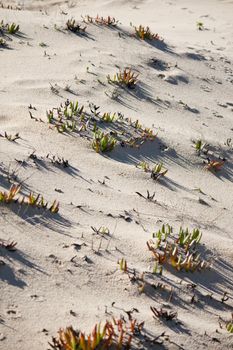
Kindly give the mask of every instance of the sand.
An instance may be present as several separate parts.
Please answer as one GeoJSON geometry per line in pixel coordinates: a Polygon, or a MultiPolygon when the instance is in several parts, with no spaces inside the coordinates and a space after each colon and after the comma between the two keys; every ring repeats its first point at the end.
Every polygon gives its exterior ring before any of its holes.
{"type": "Polygon", "coordinates": [[[140,349],[233,349],[233,339],[222,320],[230,320],[233,309],[233,107],[233,45],[232,1],[143,0],[139,1],[104,0],[96,1],[12,1],[4,0],[0,9],[0,22],[20,24],[20,33],[4,36],[8,47],[0,47],[0,149],[0,191],[7,191],[12,184],[21,184],[21,194],[38,193],[51,203],[56,199],[59,203],[59,212],[55,214],[17,203],[0,203],[1,242],[18,242],[13,252],[0,246],[0,349],[49,349],[48,344],[60,328],[70,326],[89,333],[95,324],[116,317],[127,316],[126,311],[136,308],[133,316],[144,323],[140,349]],[[139,148],[116,146],[112,152],[98,154],[92,149],[91,141],[74,133],[59,133],[47,122],[46,111],[63,103],[67,99],[80,102],[90,114],[89,103],[99,106],[99,112],[117,112],[152,129],[157,136],[154,141],[147,141],[139,148]],[[200,272],[177,271],[165,264],[162,275],[153,272],[155,261],[146,244],[163,224],[170,224],[177,233],[180,227],[198,228],[202,231],[201,251],[203,258],[212,266],[200,272]],[[122,88],[108,82],[106,76],[114,74],[128,66],[139,75],[135,89],[122,88]],[[115,28],[82,22],[82,15],[114,16],[119,22],[115,28]],[[144,160],[152,167],[161,161],[168,172],[156,181],[136,165],[144,160]],[[133,27],[141,24],[149,27],[153,33],[158,33],[163,41],[145,41],[136,39],[133,27]],[[177,312],[177,318],[171,322],[153,318],[150,306],[177,312]],[[87,28],[84,36],[65,30],[66,21],[71,18],[87,28]],[[209,171],[204,168],[209,158],[225,163],[219,171],[209,171]],[[208,153],[198,156],[194,146],[198,139],[207,144],[208,153]],[[119,269],[118,259],[126,258],[128,269],[126,273],[119,269]],[[107,227],[109,234],[96,233],[92,228],[107,227]],[[5,131],[9,135],[19,134],[19,138],[12,142],[6,138],[5,131]],[[65,167],[57,161],[68,160],[69,167],[65,167]],[[156,343],[151,340],[166,332],[156,343]],[[146,200],[147,192],[155,197],[151,200],[146,200]],[[137,277],[135,282],[131,280],[134,269],[137,277]],[[203,22],[202,30],[198,29],[197,22],[203,22]],[[161,282],[165,289],[157,287],[161,282]]]}

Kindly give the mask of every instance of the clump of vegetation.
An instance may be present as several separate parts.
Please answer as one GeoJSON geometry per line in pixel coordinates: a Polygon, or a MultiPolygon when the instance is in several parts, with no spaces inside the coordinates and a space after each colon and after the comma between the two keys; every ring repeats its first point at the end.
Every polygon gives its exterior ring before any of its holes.
{"type": "Polygon", "coordinates": [[[99,25],[110,26],[115,26],[117,25],[119,21],[114,18],[115,17],[108,16],[105,18],[98,15],[96,17],[92,17],[88,15],[84,17],[83,18],[83,22],[88,23],[94,23],[99,25]]]}
{"type": "Polygon", "coordinates": [[[142,169],[146,172],[150,173],[153,180],[157,180],[161,177],[166,175],[168,171],[163,165],[163,163],[161,163],[155,164],[151,169],[147,162],[143,161],[138,164],[137,167],[142,169]]]}
{"type": "Polygon", "coordinates": [[[9,34],[13,35],[17,33],[18,31],[19,33],[19,27],[20,29],[19,25],[15,24],[14,22],[10,23],[4,23],[3,20],[0,23],[0,32],[3,34],[9,34]]]}
{"type": "Polygon", "coordinates": [[[161,40],[158,34],[156,34],[152,33],[149,27],[145,27],[141,25],[138,26],[140,27],[134,27],[135,31],[135,35],[139,38],[143,40],[161,40]]]}
{"type": "Polygon", "coordinates": [[[178,271],[184,270],[188,272],[200,271],[209,267],[209,263],[202,260],[198,249],[202,235],[198,229],[193,229],[193,231],[185,230],[181,227],[177,235],[173,235],[173,228],[169,225],[163,225],[161,229],[156,233],[152,236],[157,239],[155,241],[151,240],[147,242],[148,249],[152,252],[158,267],[161,272],[161,268],[165,263],[170,265],[178,271]]]}
{"type": "Polygon", "coordinates": [[[86,129],[85,122],[84,110],[84,106],[79,106],[79,102],[78,101],[74,102],[67,100],[66,101],[63,105],[62,102],[58,108],[53,108],[52,110],[48,110],[46,113],[47,117],[49,123],[54,125],[58,132],[72,132],[77,131],[79,132],[86,129]]]}
{"type": "Polygon", "coordinates": [[[46,209],[47,209],[53,214],[58,212],[59,210],[59,204],[60,203],[55,200],[50,206],[44,199],[40,194],[36,195],[32,193],[31,193],[27,196],[20,196],[19,194],[21,187],[20,185],[12,185],[9,191],[8,192],[2,191],[0,191],[0,203],[5,204],[17,203],[21,205],[39,208],[46,209]]]}
{"type": "Polygon", "coordinates": [[[112,321],[107,321],[102,328],[100,324],[95,326],[92,332],[87,337],[84,332],[76,331],[71,327],[64,329],[59,330],[57,338],[52,338],[52,343],[48,343],[52,349],[59,350],[87,350],[110,349],[130,349],[133,339],[142,331],[143,323],[139,324],[136,319],[131,318],[128,322],[123,319],[117,319],[113,318],[112,321]]]}
{"type": "Polygon", "coordinates": [[[120,86],[129,88],[130,89],[134,89],[138,81],[137,77],[140,75],[135,72],[132,71],[131,68],[125,68],[122,72],[120,69],[119,73],[116,73],[111,79],[110,75],[107,75],[108,84],[109,83],[115,84],[120,86]]]}
{"type": "Polygon", "coordinates": [[[108,133],[100,132],[102,131],[98,130],[94,133],[94,138],[92,143],[92,147],[97,153],[104,152],[108,152],[113,150],[116,145],[117,141],[117,140],[108,133]]]}
{"type": "Polygon", "coordinates": [[[72,19],[67,20],[66,25],[66,29],[74,33],[85,33],[86,29],[86,27],[83,27],[74,20],[76,19],[70,18],[72,19]]]}
{"type": "Polygon", "coordinates": [[[7,24],[7,30],[8,34],[16,34],[19,30],[19,25],[14,24],[16,23],[10,23],[12,24],[7,24]]]}
{"type": "MultiPolygon", "coordinates": [[[[156,137],[152,129],[142,127],[138,120],[133,121],[129,118],[125,118],[121,113],[110,113],[106,112],[102,114],[99,110],[99,106],[93,104],[89,104],[91,113],[89,113],[84,110],[84,106],[81,106],[78,101],[72,102],[66,99],[65,103],[61,103],[59,107],[50,109],[46,113],[49,124],[60,133],[75,133],[90,140],[91,140],[92,148],[98,153],[107,152],[113,150],[116,145],[133,147],[140,147],[145,141],[153,141],[156,137]]],[[[38,118],[33,117],[30,112],[31,119],[38,121],[38,118]]]]}

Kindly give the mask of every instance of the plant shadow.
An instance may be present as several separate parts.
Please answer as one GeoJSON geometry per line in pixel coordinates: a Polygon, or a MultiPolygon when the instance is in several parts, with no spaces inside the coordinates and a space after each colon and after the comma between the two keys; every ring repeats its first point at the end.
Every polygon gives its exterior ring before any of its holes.
{"type": "Polygon", "coordinates": [[[4,263],[5,264],[0,267],[1,271],[0,276],[0,280],[1,280],[6,283],[21,289],[27,286],[27,285],[23,278],[26,274],[26,272],[23,268],[29,268],[30,270],[34,270],[40,273],[45,274],[46,274],[40,267],[31,261],[30,261],[28,256],[17,249],[16,251],[8,251],[7,249],[3,248],[0,247],[0,257],[4,258],[4,263]],[[12,266],[16,263],[21,266],[17,274],[17,276],[12,266]]]}
{"type": "Polygon", "coordinates": [[[58,213],[51,213],[48,209],[36,208],[37,207],[32,208],[27,205],[21,205],[18,203],[11,203],[6,205],[2,204],[1,203],[0,208],[3,208],[2,212],[6,217],[8,211],[12,212],[24,221],[33,226],[42,226],[57,232],[60,233],[65,234],[65,229],[72,226],[72,223],[67,219],[62,216],[58,213]],[[6,211],[3,213],[4,208],[6,211]]]}

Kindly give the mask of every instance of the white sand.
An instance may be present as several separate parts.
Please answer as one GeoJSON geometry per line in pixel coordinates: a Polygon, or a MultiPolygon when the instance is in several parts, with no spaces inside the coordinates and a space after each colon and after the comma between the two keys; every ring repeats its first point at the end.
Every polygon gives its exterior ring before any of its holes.
{"type": "MultiPolygon", "coordinates": [[[[118,0],[80,1],[24,0],[21,11],[0,9],[0,20],[20,24],[20,36],[10,36],[13,41],[7,40],[8,48],[0,48],[0,133],[19,134],[21,138],[14,143],[0,137],[0,190],[10,189],[10,182],[23,182],[22,191],[40,193],[49,201],[60,200],[60,210],[58,215],[42,217],[37,210],[26,211],[18,206],[0,205],[1,239],[17,241],[16,252],[8,252],[0,247],[0,260],[6,264],[0,266],[0,349],[22,349],[39,350],[48,348],[48,343],[61,327],[72,326],[89,332],[95,323],[119,315],[132,308],[137,308],[139,313],[133,315],[145,323],[145,329],[155,337],[165,331],[168,337],[164,339],[160,349],[233,349],[233,337],[219,326],[218,317],[229,319],[233,310],[233,120],[233,1],[201,0],[158,0],[126,1],[118,0]],[[141,149],[118,148],[106,156],[95,153],[87,140],[76,136],[59,134],[47,125],[46,110],[57,106],[68,98],[79,101],[87,110],[90,102],[100,106],[101,112],[120,112],[154,130],[158,135],[157,139],[144,145],[141,149]],[[163,223],[168,223],[177,229],[181,226],[201,229],[204,255],[212,261],[212,269],[199,273],[169,272],[165,269],[162,277],[152,274],[154,260],[145,243],[163,223]],[[56,30],[53,26],[62,27],[71,16],[81,22],[81,15],[115,16],[121,22],[116,29],[88,24],[86,37],[56,30]],[[117,88],[117,99],[111,98],[115,88],[107,83],[106,74],[112,75],[125,66],[131,67],[140,73],[138,87],[130,92],[117,88]],[[216,174],[203,170],[203,160],[195,154],[192,141],[198,139],[206,141],[215,153],[227,158],[223,168],[216,174]],[[147,25],[164,39],[165,45],[158,47],[134,38],[132,25],[147,25]],[[146,159],[151,165],[162,161],[169,172],[163,182],[156,182],[134,165],[146,159]],[[145,293],[140,293],[136,284],[132,284],[127,275],[120,271],[117,262],[123,256],[130,267],[140,274],[145,271],[145,293]],[[173,322],[164,324],[153,319],[150,306],[160,307],[164,305],[177,312],[180,325],[173,322]],[[45,157],[48,153],[68,160],[71,167],[64,169],[55,166],[45,157]],[[94,235],[91,227],[109,227],[111,239],[103,239],[99,250],[100,236],[94,235]],[[173,299],[168,301],[169,294],[153,289],[151,285],[162,281],[173,290],[173,299]],[[146,201],[134,192],[145,194],[147,190],[155,195],[156,203],[146,201]],[[186,289],[187,282],[196,283],[196,303],[189,303],[194,293],[186,289]],[[31,103],[37,110],[30,110],[35,118],[40,118],[46,123],[36,122],[29,117],[28,107],[31,103]],[[27,157],[34,151],[39,160],[34,162],[27,157]],[[197,30],[196,21],[203,22],[205,30],[197,30]],[[58,96],[51,91],[50,84],[59,88],[58,96]],[[230,298],[223,304],[221,300],[225,291],[230,298]],[[82,243],[86,245],[76,250],[73,243],[82,243]],[[165,69],[155,64],[155,60],[163,61],[165,69]],[[16,160],[26,161],[21,167],[16,160]],[[211,293],[214,298],[209,300],[206,295],[211,293]],[[67,84],[73,92],[65,91],[67,84]],[[205,194],[197,192],[199,187],[205,194]],[[105,185],[99,183],[105,179],[105,185]],[[132,219],[127,221],[122,216],[132,219]]],[[[17,5],[17,1],[4,0],[3,5],[17,5]]],[[[160,348],[151,344],[148,348],[160,348]]]]}

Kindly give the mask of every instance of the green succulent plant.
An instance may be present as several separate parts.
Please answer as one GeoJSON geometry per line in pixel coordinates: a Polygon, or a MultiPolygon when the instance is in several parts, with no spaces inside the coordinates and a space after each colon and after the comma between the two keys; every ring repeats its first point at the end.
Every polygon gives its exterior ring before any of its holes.
{"type": "Polygon", "coordinates": [[[108,133],[100,132],[102,131],[98,130],[94,133],[94,138],[92,143],[92,147],[97,153],[104,152],[108,152],[113,150],[116,145],[117,141],[117,140],[108,133]]]}

